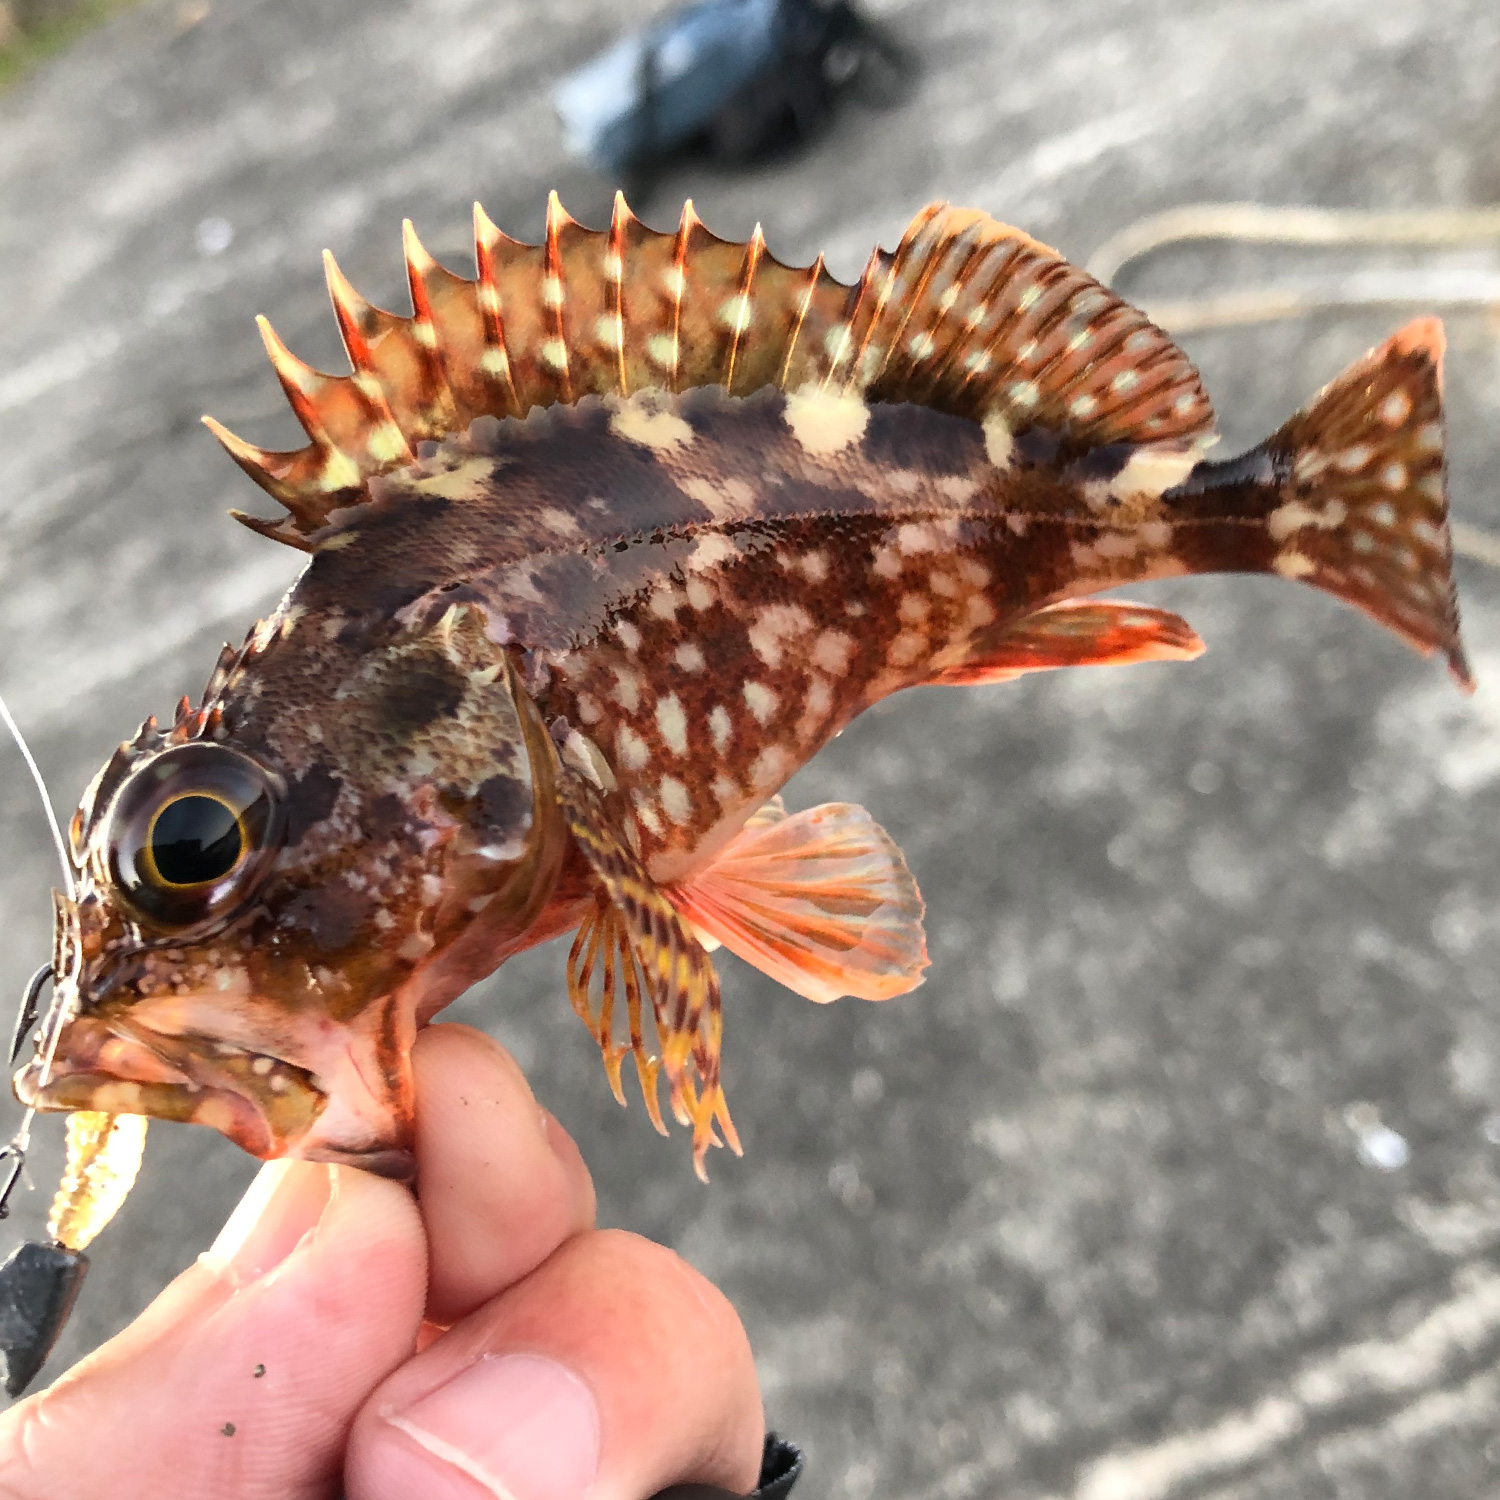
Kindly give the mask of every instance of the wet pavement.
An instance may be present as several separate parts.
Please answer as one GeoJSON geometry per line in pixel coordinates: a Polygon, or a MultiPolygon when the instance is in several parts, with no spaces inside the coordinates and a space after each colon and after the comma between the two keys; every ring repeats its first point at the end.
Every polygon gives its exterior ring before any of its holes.
{"type": "MultiPolygon", "coordinates": [[[[580,1143],[600,1183],[602,1218],[672,1243],[726,1288],[750,1326],[773,1420],[811,1449],[810,1497],[1044,1500],[1471,1500],[1500,1493],[1500,851],[1500,575],[1460,563],[1466,633],[1481,691],[1465,701],[1439,670],[1326,598],[1272,580],[1200,579],[1136,592],[1184,612],[1211,645],[1200,663],[1075,672],[991,689],[915,691],[871,711],[792,784],[788,802],[862,801],[903,845],[928,899],[932,966],[924,989],[903,1000],[815,1009],[726,959],[727,1085],[747,1157],[715,1160],[709,1189],[692,1179],[685,1140],[658,1141],[637,1103],[622,1117],[565,999],[556,945],[519,958],[450,1011],[500,1036],[580,1143]]],[[[142,716],[201,688],[218,646],[271,604],[299,561],[224,517],[261,499],[196,422],[203,409],[270,447],[298,441],[249,320],[263,310],[304,358],[341,369],[316,257],[329,244],[361,291],[402,307],[399,220],[412,215],[432,251],[462,270],[471,200],[514,235],[538,237],[548,187],[584,222],[605,223],[612,186],[564,158],[545,87],[624,24],[625,4],[247,0],[206,14],[146,3],[0,99],[0,678],[64,805],[142,716]]],[[[1282,0],[1264,4],[893,0],[879,8],[924,62],[913,97],[886,113],[851,108],[801,154],[736,174],[693,159],[671,165],[637,212],[665,228],[688,192],[711,229],[741,238],[760,220],[773,253],[850,276],[932,196],[980,206],[1081,258],[1136,216],[1195,198],[1359,207],[1463,206],[1500,200],[1500,12],[1478,0],[1282,0]]],[[[106,1236],[54,1371],[120,1326],[211,1239],[254,1166],[216,1136],[158,1126],[141,1186],[106,1236]]],[[[1232,451],[1257,439],[1405,314],[1390,307],[1190,337],[1232,451]]],[[[1500,335],[1479,314],[1449,319],[1452,487],[1459,516],[1500,529],[1500,335]]],[[[14,756],[3,780],[0,994],[13,993],[48,952],[50,850],[14,756]]],[[[1348,254],[1190,247],[1126,273],[1136,295],[1176,295],[1355,266],[1348,254]]],[[[38,1228],[55,1178],[60,1132],[48,1125],[16,1232],[38,1228]]],[[[1443,256],[1455,274],[1496,270],[1494,252],[1443,256]]]]}

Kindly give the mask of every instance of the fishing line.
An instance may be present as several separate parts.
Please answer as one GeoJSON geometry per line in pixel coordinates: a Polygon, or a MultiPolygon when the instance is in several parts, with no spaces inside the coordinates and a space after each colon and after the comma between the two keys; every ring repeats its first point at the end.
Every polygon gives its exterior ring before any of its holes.
{"type": "MultiPolygon", "coordinates": [[[[41,1087],[49,1082],[62,1027],[62,1004],[54,970],[50,964],[37,973],[26,987],[18,1009],[12,1051],[17,1051],[35,1011],[42,984],[50,977],[54,982],[53,998],[43,1025],[46,1042],[42,1060],[41,1087]]],[[[64,890],[70,902],[76,901],[76,885],[61,830],[41,771],[24,736],[1,694],[0,716],[21,753],[40,798],[62,871],[64,890]]],[[[24,1167],[36,1110],[28,1106],[13,1138],[0,1152],[0,1218],[8,1217],[8,1202],[24,1167]]]]}

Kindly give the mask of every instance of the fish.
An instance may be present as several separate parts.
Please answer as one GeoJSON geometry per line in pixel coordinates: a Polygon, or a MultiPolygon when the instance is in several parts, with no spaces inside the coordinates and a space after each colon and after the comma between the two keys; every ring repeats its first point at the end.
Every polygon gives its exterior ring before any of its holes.
{"type": "Polygon", "coordinates": [[[339,376],[303,364],[261,320],[266,351],[308,443],[270,452],[204,418],[232,459],[282,510],[238,520],[309,559],[277,608],[219,658],[201,699],[121,743],[84,794],[67,834],[77,897],[55,896],[55,1024],[14,1085],[28,1107],[187,1121],[217,1129],[252,1154],[349,1164],[401,1179],[413,1173],[410,1050],[420,1027],[516,952],[572,931],[565,985],[622,1104],[627,1056],[657,1130],[663,1084],[701,1176],[711,1147],[741,1148],[722,1087],[725,1017],[713,953],[721,945],[809,1001],[886,1000],[913,991],[928,969],[922,896],[896,844],[862,807],[840,802],[789,813],[779,795],[789,777],[868,706],[916,684],[995,685],[1035,671],[1196,658],[1204,642],[1174,613],[1100,594],[1145,580],[1204,573],[1274,573],[1353,605],[1473,687],[1460,636],[1445,483],[1441,322],[1419,317],[1356,362],[1268,438],[1235,458],[1212,460],[1216,416],[1193,364],[1164,331],[1051,248],[979,211],[935,203],[918,212],[893,252],[876,249],[855,285],[774,259],[759,227],[744,244],[714,237],[687,203],[676,232],[653,232],[617,197],[607,230],[584,228],[550,196],[542,245],[510,240],[475,206],[475,278],[439,266],[405,224],[409,316],[370,305],[326,256],[328,288],[351,368],[339,376]]]}

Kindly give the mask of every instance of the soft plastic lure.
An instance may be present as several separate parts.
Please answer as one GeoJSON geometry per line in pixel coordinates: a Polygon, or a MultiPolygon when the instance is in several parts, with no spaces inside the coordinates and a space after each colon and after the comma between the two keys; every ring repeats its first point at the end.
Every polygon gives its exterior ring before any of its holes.
{"type": "MultiPolygon", "coordinates": [[[[87,792],[68,832],[77,896],[57,899],[55,1046],[17,1074],[18,1097],[36,1107],[207,1123],[261,1157],[292,1155],[403,1175],[411,1170],[410,1047],[417,1027],[518,949],[576,928],[567,984],[623,1101],[620,1064],[631,1053],[654,1121],[660,1070],[700,1168],[711,1144],[736,1143],[721,1084],[721,1000],[709,949],[721,943],[809,999],[885,998],[915,987],[926,965],[921,899],[896,847],[862,809],[838,803],[787,816],[776,795],[791,774],[864,708],[903,686],[999,682],[1035,669],[1196,657],[1202,642],[1171,613],[1087,596],[1138,580],[1205,572],[1275,572],[1350,601],[1468,683],[1450,571],[1437,320],[1417,320],[1367,355],[1271,437],[1237,459],[1208,462],[1215,418],[1192,364],[1161,330],[1049,248],[974,211],[931,205],[853,287],[773,260],[758,230],[743,246],[712,237],[687,206],[676,234],[652,233],[619,200],[605,233],[572,222],[553,195],[541,247],[512,242],[476,210],[476,281],[441,269],[406,228],[411,316],[371,307],[328,261],[329,287],[353,373],[324,376],[299,361],[261,324],[275,370],[310,440],[298,452],[269,453],[209,425],[286,514],[245,524],[309,554],[309,565],[271,616],[222,656],[200,704],[122,744],[87,792]]],[[[97,1190],[82,1176],[70,1214],[87,1215],[97,1190]]]]}

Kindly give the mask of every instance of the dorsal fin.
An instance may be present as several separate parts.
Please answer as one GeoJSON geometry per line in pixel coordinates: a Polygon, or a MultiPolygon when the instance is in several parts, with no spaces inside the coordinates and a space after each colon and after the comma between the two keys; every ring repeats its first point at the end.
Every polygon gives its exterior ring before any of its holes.
{"type": "Polygon", "coordinates": [[[328,285],[353,372],[335,377],[304,366],[263,323],[268,352],[310,442],[286,454],[256,448],[205,418],[237,463],[290,512],[277,523],[239,516],[262,533],[310,551],[335,512],[362,501],[369,478],[409,465],[418,442],[463,430],[478,416],[508,417],[587,396],[720,384],[739,396],[772,384],[789,392],[836,387],[884,403],[912,402],[981,422],[997,462],[1031,431],[1048,434],[1045,451],[1070,460],[1102,447],[1128,446],[1185,470],[1213,439],[1213,412],[1187,357],[1141,314],[1047,247],[975,210],[932,204],[914,218],[894,254],[877,250],[854,287],[837,282],[822,265],[790,269],[768,253],[759,229],[743,245],[714,237],[687,202],[676,232],[660,234],[641,225],[618,194],[609,229],[590,231],[568,216],[554,192],[549,198],[544,242],[533,247],[508,238],[475,205],[476,280],[466,280],[435,263],[407,223],[403,236],[414,313],[406,317],[371,306],[352,289],[328,256],[328,285]]]}

